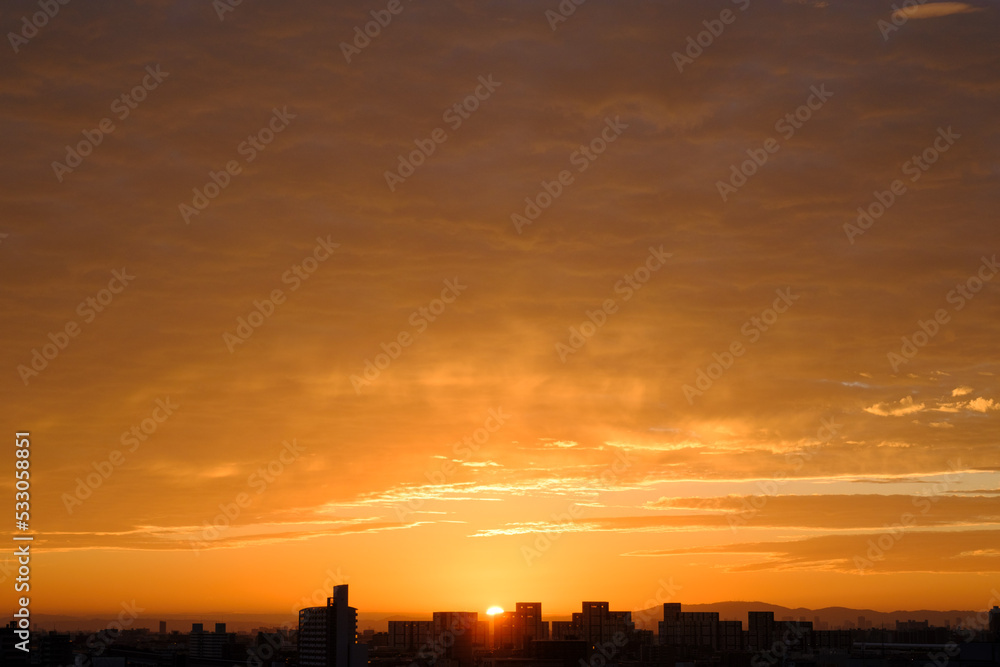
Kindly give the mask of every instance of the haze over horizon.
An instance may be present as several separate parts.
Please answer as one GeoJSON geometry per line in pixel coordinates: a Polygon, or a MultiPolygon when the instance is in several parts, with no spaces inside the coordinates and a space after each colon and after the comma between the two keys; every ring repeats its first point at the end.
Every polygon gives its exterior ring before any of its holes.
{"type": "MultiPolygon", "coordinates": [[[[2,397],[9,431],[31,431],[32,611],[83,616],[129,603],[168,614],[200,609],[287,610],[338,583],[350,583],[352,606],[410,613],[542,600],[547,614],[571,613],[586,598],[631,611],[656,600],[696,604],[738,598],[806,608],[982,609],[1000,587],[1000,279],[1000,152],[997,1],[931,2],[897,13],[890,2],[771,0],[587,2],[567,13],[558,2],[373,0],[350,8],[303,0],[280,3],[136,0],[65,4],[28,38],[10,40],[0,69],[4,146],[0,238],[2,397]]],[[[39,0],[12,0],[0,8],[0,25],[16,36],[39,0]]],[[[13,608],[15,557],[0,556],[1,603],[13,608]]],[[[14,503],[14,477],[5,474],[0,489],[14,503]]]]}
{"type": "MultiPolygon", "coordinates": [[[[860,614],[877,627],[881,623],[891,624],[896,620],[928,620],[931,625],[953,625],[956,619],[974,619],[975,615],[983,610],[933,609],[887,610],[859,609],[844,607],[829,607],[814,609],[802,607],[790,608],[761,601],[721,601],[716,603],[682,604],[684,611],[717,611],[721,620],[738,620],[746,622],[748,611],[775,611],[778,620],[795,613],[795,619],[806,613],[808,622],[818,618],[821,622],[834,626],[854,624],[860,614]]],[[[226,623],[228,631],[244,631],[267,626],[283,626],[294,627],[297,619],[288,613],[262,612],[233,612],[218,610],[203,610],[199,612],[161,614],[156,610],[144,609],[130,627],[157,631],[159,622],[166,622],[168,632],[189,630],[188,623],[201,622],[208,627],[217,623],[226,623]]],[[[107,619],[114,618],[119,609],[103,614],[95,614],[83,617],[42,614],[37,615],[35,621],[40,627],[61,630],[91,630],[103,627],[107,619]]],[[[390,620],[431,620],[434,610],[422,612],[372,611],[358,609],[358,629],[385,630],[390,620]]],[[[662,620],[662,607],[624,609],[631,612],[637,628],[656,629],[658,621],[662,620]]],[[[549,621],[570,620],[576,609],[563,613],[543,613],[543,619],[549,621]]],[[[489,619],[490,615],[482,609],[472,609],[467,606],[455,610],[478,611],[481,619],[489,619]]],[[[994,592],[994,599],[1000,602],[1000,593],[994,592]]],[[[616,606],[612,601],[611,608],[616,610],[616,606]]]]}

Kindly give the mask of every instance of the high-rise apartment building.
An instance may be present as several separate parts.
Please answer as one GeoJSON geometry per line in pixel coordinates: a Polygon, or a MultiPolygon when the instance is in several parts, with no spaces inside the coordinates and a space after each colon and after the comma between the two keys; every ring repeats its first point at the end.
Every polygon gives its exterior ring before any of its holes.
{"type": "Polygon", "coordinates": [[[756,652],[769,650],[774,645],[775,631],[774,612],[758,611],[750,611],[748,614],[748,650],[756,652]]]}
{"type": "Polygon", "coordinates": [[[680,603],[664,603],[663,608],[664,620],[657,625],[660,645],[696,647],[716,649],[719,644],[719,614],[715,612],[682,612],[680,603]]]}
{"type": "Polygon", "coordinates": [[[429,645],[433,629],[433,621],[388,621],[388,645],[393,648],[408,651],[417,651],[429,645]]]}
{"type": "Polygon", "coordinates": [[[630,640],[635,628],[634,623],[631,618],[631,612],[625,611],[610,611],[608,602],[583,601],[581,613],[573,613],[573,621],[574,627],[580,638],[586,641],[592,647],[609,644],[621,646],[626,641],[630,640]]]}
{"type": "Polygon", "coordinates": [[[514,612],[505,612],[494,617],[494,646],[500,648],[510,647],[516,649],[522,649],[527,647],[530,641],[548,639],[548,623],[541,620],[542,606],[540,602],[523,603],[518,602],[514,612]]]}
{"type": "Polygon", "coordinates": [[[367,667],[367,646],[357,644],[357,609],[348,605],[348,585],[339,585],[333,587],[333,597],[328,598],[326,607],[303,608],[299,612],[299,629],[298,640],[299,664],[303,667],[367,667]]]}
{"type": "Polygon", "coordinates": [[[488,623],[480,624],[477,612],[446,612],[433,612],[431,644],[435,653],[441,653],[445,658],[457,661],[460,667],[470,667],[473,663],[473,646],[477,645],[486,646],[488,641],[488,623]]]}
{"type": "Polygon", "coordinates": [[[235,633],[226,633],[226,623],[216,623],[214,633],[204,632],[204,623],[192,624],[192,630],[188,637],[189,655],[198,658],[221,659],[219,660],[230,659],[235,653],[235,633]]]}
{"type": "Polygon", "coordinates": [[[581,636],[573,621],[552,621],[550,635],[553,640],[571,640],[580,639],[581,636]]]}

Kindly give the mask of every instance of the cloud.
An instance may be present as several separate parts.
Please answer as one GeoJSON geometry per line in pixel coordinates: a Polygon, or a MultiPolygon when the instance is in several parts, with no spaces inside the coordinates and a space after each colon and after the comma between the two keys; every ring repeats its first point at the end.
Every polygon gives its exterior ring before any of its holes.
{"type": "Polygon", "coordinates": [[[991,411],[1000,409],[1000,404],[993,399],[989,399],[982,397],[978,397],[969,401],[947,402],[941,402],[932,409],[936,411],[950,413],[958,413],[963,410],[984,413],[991,411]]]}
{"type": "Polygon", "coordinates": [[[966,395],[973,391],[972,387],[965,386],[961,386],[952,390],[951,395],[953,397],[958,397],[966,395]]]}
{"type": "Polygon", "coordinates": [[[40,546],[51,552],[62,552],[80,550],[179,551],[193,552],[207,550],[241,548],[256,545],[306,540],[322,537],[379,532],[417,527],[426,522],[381,522],[368,517],[336,520],[268,522],[252,521],[214,526],[167,526],[145,525],[122,531],[61,531],[49,532],[41,539],[40,546]]]}
{"type": "Polygon", "coordinates": [[[638,550],[623,554],[629,556],[664,557],[697,555],[701,557],[742,555],[746,557],[737,565],[726,565],[724,569],[731,572],[752,572],[806,570],[837,572],[850,575],[904,573],[1000,573],[1000,562],[992,549],[983,549],[981,545],[997,540],[998,531],[969,530],[948,533],[945,540],[939,532],[909,529],[904,531],[867,533],[856,535],[827,535],[789,541],[736,543],[730,545],[654,550],[638,550]]]}
{"type": "Polygon", "coordinates": [[[1000,410],[1000,405],[993,399],[986,399],[982,397],[977,398],[969,401],[966,405],[967,409],[978,412],[984,413],[995,410],[1000,410]]]}
{"type": "MultiPolygon", "coordinates": [[[[787,530],[843,531],[898,516],[910,500],[904,494],[961,455],[979,488],[996,480],[996,404],[948,393],[965,386],[992,397],[996,312],[987,287],[894,374],[885,356],[940,306],[958,277],[974,275],[982,248],[1000,245],[994,221],[1000,98],[994,56],[998,11],[915,25],[884,43],[865,3],[759,3],[679,73],[672,57],[719,12],[695,2],[588,3],[552,32],[536,2],[411,3],[348,64],[339,46],[372,16],[362,7],[322,2],[243,3],[221,22],[208,2],[106,2],[99,13],[70,2],[2,69],[4,137],[0,306],[15,324],[1,331],[4,407],[44,438],[45,492],[32,497],[33,507],[64,548],[165,548],[181,527],[197,527],[241,493],[254,494],[251,509],[219,545],[289,538],[287,557],[301,563],[330,557],[321,534],[333,541],[377,541],[389,560],[403,541],[447,528],[440,519],[469,521],[438,544],[445,557],[463,555],[469,532],[539,530],[554,509],[574,501],[589,507],[576,555],[626,540],[727,532],[738,506],[643,508],[665,496],[751,496],[756,484],[783,475],[795,500],[771,499],[749,525],[787,530]],[[962,136],[865,233],[849,242],[843,228],[897,177],[904,162],[926,151],[948,124],[962,136]],[[157,63],[170,74],[60,183],[51,168],[157,63]],[[121,436],[150,419],[157,399],[169,395],[181,405],[70,513],[64,501],[122,451],[121,436]],[[243,169],[189,225],[177,211],[232,159],[243,169]],[[27,387],[16,372],[73,319],[82,329],[27,387]],[[575,181],[519,235],[510,220],[566,169],[575,181]],[[90,323],[76,313],[124,264],[137,279],[90,323]],[[384,178],[439,126],[449,137],[393,192],[384,178]],[[297,117],[248,163],[236,148],[285,105],[297,117]],[[781,147],[724,203],[716,187],[771,138],[781,147]],[[569,159],[617,117],[629,127],[580,173],[569,159]],[[442,117],[489,76],[503,84],[455,129],[442,117]],[[277,288],[287,297],[231,354],[222,337],[256,315],[277,288]],[[319,236],[341,246],[294,288],[282,277],[311,257],[319,236]],[[255,494],[285,438],[306,446],[306,454],[255,494]],[[673,257],[625,300],[624,288],[661,244],[673,257]],[[469,288],[431,320],[420,315],[456,277],[469,288]],[[597,331],[563,363],[554,347],[593,325],[597,331]],[[842,499],[848,489],[897,489],[902,498],[842,499]],[[772,322],[775,290],[788,288],[802,297],[772,322]],[[510,419],[480,443],[488,411],[501,406],[510,419]],[[397,520],[393,507],[419,505],[419,527],[397,520]],[[811,117],[788,137],[775,126],[797,112],[811,117]],[[814,85],[834,94],[819,110],[808,106],[814,85]],[[700,380],[712,386],[689,404],[682,387],[700,380]],[[606,474],[620,453],[632,464],[612,479],[606,474]],[[350,377],[366,372],[378,378],[356,392],[350,377]],[[913,424],[923,409],[941,426],[913,424]],[[458,454],[467,439],[480,445],[474,455],[458,454]],[[829,419],[839,425],[832,437],[819,434],[829,419]],[[415,341],[396,353],[401,332],[415,341]],[[746,352],[727,361],[734,341],[746,352]]],[[[101,585],[107,562],[72,557],[73,591],[37,603],[51,609],[66,600],[107,600],[117,589],[101,585]]],[[[926,520],[951,528],[989,516],[988,508],[942,499],[926,520]]],[[[358,576],[385,576],[385,589],[408,595],[407,571],[382,566],[366,551],[358,576]]],[[[233,570],[170,561],[178,576],[230,581],[233,570]]],[[[163,570],[154,555],[130,565],[120,585],[154,589],[134,573],[163,570]]],[[[270,552],[240,557],[246,571],[266,569],[270,552]]],[[[233,606],[255,607],[249,591],[233,591],[233,606]]],[[[192,606],[218,591],[191,586],[192,606]]]]}
{"type": "Polygon", "coordinates": [[[673,511],[670,515],[583,517],[573,521],[515,522],[473,533],[474,537],[543,533],[582,532],[674,532],[692,529],[744,529],[791,528],[812,531],[866,531],[900,523],[905,515],[922,528],[948,528],[981,525],[1000,525],[1000,510],[994,498],[987,496],[946,496],[940,491],[932,495],[814,495],[734,496],[699,498],[663,498],[645,504],[644,509],[673,511]]]}
{"type": "Polygon", "coordinates": [[[921,19],[934,18],[957,14],[981,11],[983,10],[963,2],[939,2],[935,3],[928,3],[905,7],[895,10],[892,15],[894,17],[901,17],[905,19],[921,19]]]}
{"type": "Polygon", "coordinates": [[[925,407],[924,403],[914,404],[912,396],[906,396],[898,401],[898,403],[878,403],[865,408],[865,411],[878,416],[903,416],[922,411],[925,407]]]}

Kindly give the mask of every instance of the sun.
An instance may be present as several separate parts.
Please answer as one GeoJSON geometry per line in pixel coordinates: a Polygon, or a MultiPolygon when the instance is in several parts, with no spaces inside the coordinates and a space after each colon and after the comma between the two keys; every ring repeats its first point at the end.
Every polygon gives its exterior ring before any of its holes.
{"type": "Polygon", "coordinates": [[[495,606],[491,606],[486,612],[488,616],[493,616],[499,614],[504,613],[503,607],[495,606]]]}

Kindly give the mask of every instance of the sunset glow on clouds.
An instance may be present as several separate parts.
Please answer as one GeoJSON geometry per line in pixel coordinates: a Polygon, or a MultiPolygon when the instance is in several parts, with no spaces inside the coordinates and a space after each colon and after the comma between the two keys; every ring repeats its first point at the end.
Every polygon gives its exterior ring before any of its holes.
{"type": "MultiPolygon", "coordinates": [[[[997,3],[926,3],[894,17],[890,4],[850,2],[587,3],[552,24],[558,2],[408,3],[365,46],[343,49],[386,3],[347,8],[312,2],[242,3],[220,17],[209,2],[68,3],[32,38],[3,55],[4,212],[0,225],[5,415],[9,430],[31,430],[36,610],[54,614],[111,610],[128,598],[153,611],[286,611],[336,570],[350,577],[352,604],[364,611],[418,612],[542,600],[548,613],[567,613],[587,598],[630,609],[653,596],[661,577],[678,582],[683,603],[760,599],[784,605],[977,609],[1000,580],[1000,277],[997,3]],[[66,155],[107,118],[115,127],[77,163],[66,155]],[[717,19],[723,31],[690,46],[717,19]],[[880,559],[866,554],[886,534],[880,559]]],[[[18,0],[0,9],[0,24],[14,32],[38,6],[18,0]]]]}

